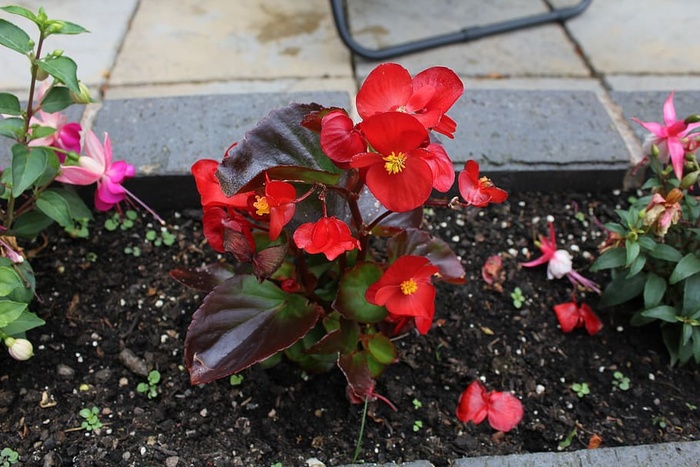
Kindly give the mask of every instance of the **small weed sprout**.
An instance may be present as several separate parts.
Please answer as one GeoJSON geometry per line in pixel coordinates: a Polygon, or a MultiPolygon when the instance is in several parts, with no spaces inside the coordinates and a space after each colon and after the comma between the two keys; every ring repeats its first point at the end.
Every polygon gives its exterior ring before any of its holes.
{"type": "Polygon", "coordinates": [[[9,467],[17,463],[19,459],[19,453],[8,447],[4,447],[0,453],[0,467],[9,467]]]}
{"type": "Polygon", "coordinates": [[[654,426],[657,426],[662,429],[666,429],[668,422],[666,418],[663,415],[653,416],[652,422],[654,426]]]}
{"type": "Polygon", "coordinates": [[[524,303],[525,302],[525,298],[523,295],[522,290],[518,287],[517,286],[511,294],[510,294],[512,301],[513,305],[516,309],[520,309],[524,303]]]}
{"type": "Polygon", "coordinates": [[[148,373],[147,382],[142,382],[138,384],[136,389],[138,393],[146,394],[149,399],[155,399],[158,395],[158,388],[157,386],[161,379],[161,374],[157,370],[153,370],[148,373]]]}
{"type": "Polygon", "coordinates": [[[587,383],[583,382],[584,383],[576,383],[572,384],[571,389],[571,390],[575,392],[579,398],[583,398],[586,395],[590,394],[590,389],[587,383]]]}
{"type": "Polygon", "coordinates": [[[412,401],[412,403],[415,409],[420,409],[422,406],[422,402],[416,398],[415,397],[412,401]]]}
{"type": "Polygon", "coordinates": [[[623,373],[619,371],[615,371],[613,374],[614,379],[612,385],[623,391],[627,391],[630,387],[630,379],[623,374],[623,373]]]}
{"type": "Polygon", "coordinates": [[[81,428],[90,431],[100,429],[103,425],[99,418],[99,410],[95,405],[91,409],[85,408],[81,409],[79,413],[80,417],[85,419],[81,424],[81,428]]]}
{"type": "Polygon", "coordinates": [[[573,441],[573,440],[577,433],[577,429],[573,428],[569,433],[567,437],[558,444],[558,450],[563,450],[569,447],[573,441]]]}
{"type": "Polygon", "coordinates": [[[105,220],[104,226],[106,230],[110,231],[114,231],[118,229],[118,228],[124,231],[131,229],[134,225],[134,221],[138,218],[138,213],[133,210],[127,210],[122,217],[117,211],[109,218],[105,220]]]}
{"type": "Polygon", "coordinates": [[[162,245],[169,246],[173,245],[176,239],[176,236],[168,231],[166,228],[161,228],[160,234],[155,230],[151,229],[146,232],[146,240],[152,243],[157,247],[159,247],[162,245]]]}
{"type": "Polygon", "coordinates": [[[229,382],[231,386],[236,386],[241,385],[244,379],[244,376],[239,374],[232,374],[230,377],[229,382]]]}
{"type": "Polygon", "coordinates": [[[141,254],[141,249],[137,246],[128,246],[123,249],[125,254],[129,255],[133,255],[135,257],[139,257],[141,254]]]}
{"type": "Polygon", "coordinates": [[[415,420],[413,426],[413,431],[416,432],[420,431],[421,430],[423,426],[423,422],[420,420],[415,420]]]}

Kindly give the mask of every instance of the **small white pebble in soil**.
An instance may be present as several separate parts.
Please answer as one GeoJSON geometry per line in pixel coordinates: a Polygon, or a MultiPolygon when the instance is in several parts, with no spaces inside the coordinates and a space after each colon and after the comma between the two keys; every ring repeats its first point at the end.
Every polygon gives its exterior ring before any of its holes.
{"type": "Polygon", "coordinates": [[[648,378],[649,380],[654,381],[655,381],[655,375],[653,373],[649,373],[648,378]]]}
{"type": "Polygon", "coordinates": [[[560,380],[561,383],[565,383],[566,381],[567,380],[563,377],[561,377],[560,380]]]}
{"type": "Polygon", "coordinates": [[[521,250],[521,253],[525,256],[527,257],[530,253],[528,248],[527,247],[523,247],[521,250]]]}
{"type": "Polygon", "coordinates": [[[440,227],[445,228],[447,227],[447,223],[445,222],[441,222],[439,225],[440,227]]]}
{"type": "Polygon", "coordinates": [[[619,196],[621,194],[621,190],[617,189],[614,189],[612,193],[615,196],[619,196]]]}
{"type": "Polygon", "coordinates": [[[617,326],[616,330],[619,332],[623,332],[624,330],[623,326],[617,326]]]}
{"type": "Polygon", "coordinates": [[[160,308],[162,307],[164,303],[163,300],[160,299],[155,302],[155,306],[156,308],[160,308]]]}
{"type": "Polygon", "coordinates": [[[525,207],[526,205],[525,201],[519,201],[518,204],[519,207],[525,207]]]}
{"type": "Polygon", "coordinates": [[[455,224],[459,226],[465,226],[465,223],[463,219],[462,218],[458,218],[455,220],[455,224]]]}
{"type": "Polygon", "coordinates": [[[573,405],[572,403],[567,401],[566,404],[566,408],[570,410],[573,409],[573,405]]]}
{"type": "Polygon", "coordinates": [[[485,383],[486,381],[486,377],[483,375],[478,378],[482,381],[481,382],[485,383]]]}
{"type": "Polygon", "coordinates": [[[653,401],[654,405],[659,406],[660,404],[660,399],[656,398],[653,401]]]}
{"type": "Polygon", "coordinates": [[[600,366],[598,370],[601,374],[602,373],[605,371],[605,367],[604,366],[600,366]]]}
{"type": "Polygon", "coordinates": [[[456,243],[460,241],[460,237],[457,235],[455,235],[451,237],[451,240],[456,243]]]}
{"type": "Polygon", "coordinates": [[[202,409],[199,413],[201,417],[207,417],[208,413],[207,409],[205,408],[203,409],[202,409]]]}
{"type": "Polygon", "coordinates": [[[98,347],[98,342],[96,341],[92,341],[92,343],[91,343],[93,347],[98,347]]]}
{"type": "Polygon", "coordinates": [[[140,453],[142,456],[146,454],[147,452],[147,450],[145,446],[142,446],[140,449],[140,453]]]}
{"type": "Polygon", "coordinates": [[[589,260],[592,258],[592,254],[588,251],[584,251],[582,254],[583,258],[589,260]]]}
{"type": "Polygon", "coordinates": [[[508,248],[508,254],[514,257],[517,256],[518,251],[514,248],[510,248],[509,250],[508,248]]]}
{"type": "Polygon", "coordinates": [[[548,223],[550,222],[554,222],[554,216],[550,215],[548,215],[547,214],[546,219],[548,223]]]}
{"type": "Polygon", "coordinates": [[[167,342],[168,338],[169,337],[165,334],[164,334],[160,336],[160,342],[163,344],[167,342]]]}
{"type": "Polygon", "coordinates": [[[570,250],[574,252],[579,252],[580,250],[579,246],[575,244],[573,244],[570,246],[570,250]]]}
{"type": "Polygon", "coordinates": [[[121,377],[119,381],[119,387],[125,387],[129,385],[129,382],[127,378],[125,377],[121,377]]]}
{"type": "Polygon", "coordinates": [[[516,354],[518,355],[522,355],[522,350],[520,349],[516,349],[516,354]]]}
{"type": "Polygon", "coordinates": [[[83,358],[80,353],[76,353],[75,355],[78,362],[81,363],[83,362],[83,358]]]}
{"type": "Polygon", "coordinates": [[[506,221],[502,221],[500,225],[501,227],[501,229],[508,229],[510,227],[510,223],[506,221]]]}
{"type": "Polygon", "coordinates": [[[540,221],[540,217],[538,216],[536,216],[532,218],[531,222],[534,224],[538,223],[540,221]]]}
{"type": "Polygon", "coordinates": [[[122,306],[122,307],[126,305],[126,301],[122,298],[121,300],[120,298],[120,306],[122,306]]]}
{"type": "Polygon", "coordinates": [[[545,392],[545,388],[543,385],[539,384],[536,387],[535,392],[536,390],[536,394],[540,395],[544,393],[545,392]]]}

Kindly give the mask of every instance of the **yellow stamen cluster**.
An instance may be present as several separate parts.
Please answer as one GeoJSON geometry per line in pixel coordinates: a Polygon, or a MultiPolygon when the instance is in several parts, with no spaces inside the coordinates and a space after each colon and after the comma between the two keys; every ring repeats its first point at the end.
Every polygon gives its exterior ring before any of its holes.
{"type": "Polygon", "coordinates": [[[401,292],[405,295],[410,295],[416,292],[418,288],[418,284],[412,279],[408,279],[408,280],[403,281],[400,285],[401,292]]]}
{"type": "Polygon", "coordinates": [[[256,196],[256,201],[252,204],[256,209],[256,215],[265,215],[270,213],[270,208],[268,203],[266,197],[262,196],[256,196]]]}
{"type": "Polygon", "coordinates": [[[482,188],[488,188],[493,186],[493,182],[487,177],[484,176],[479,179],[479,183],[482,188]]]}
{"type": "Polygon", "coordinates": [[[404,153],[400,152],[397,154],[393,152],[391,154],[383,158],[385,162],[384,166],[386,171],[390,174],[396,174],[402,171],[405,167],[406,157],[404,153]]]}

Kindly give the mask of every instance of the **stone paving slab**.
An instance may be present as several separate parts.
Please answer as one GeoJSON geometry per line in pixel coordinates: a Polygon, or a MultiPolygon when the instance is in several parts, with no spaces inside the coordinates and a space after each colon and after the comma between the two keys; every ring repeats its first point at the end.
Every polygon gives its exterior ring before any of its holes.
{"type": "MultiPolygon", "coordinates": [[[[700,73],[700,42],[693,36],[700,28],[699,6],[697,0],[602,0],[594,0],[584,13],[568,21],[566,26],[594,68],[602,74],[679,74],[700,73]]],[[[552,0],[555,6],[570,5],[574,0],[552,0]]]]}
{"type": "MultiPolygon", "coordinates": [[[[50,52],[56,49],[63,49],[78,65],[78,77],[92,87],[96,87],[105,81],[116,58],[123,37],[129,27],[129,23],[137,7],[138,0],[101,1],[89,0],[67,0],[57,1],[35,0],[2,1],[2,5],[11,4],[22,6],[36,13],[40,6],[44,6],[49,18],[61,19],[76,23],[88,29],[90,33],[73,36],[51,36],[47,39],[44,51],[50,52]]],[[[20,90],[28,88],[29,72],[29,63],[27,58],[0,46],[0,90],[20,90]]],[[[36,26],[25,18],[0,12],[0,17],[9,20],[23,28],[34,38],[37,32],[36,26]]]]}
{"type": "MultiPolygon", "coordinates": [[[[538,27],[495,36],[475,41],[447,46],[393,59],[407,68],[413,74],[434,65],[448,66],[463,77],[486,76],[551,76],[584,77],[591,75],[560,25],[550,24],[538,27]]],[[[484,25],[499,21],[546,12],[547,8],[543,1],[497,0],[486,2],[461,2],[438,0],[431,2],[428,9],[424,0],[405,0],[399,5],[395,2],[381,2],[370,0],[353,0],[347,3],[349,21],[353,35],[362,45],[371,48],[384,47],[433,35],[458,31],[470,26],[484,25]]],[[[361,81],[377,63],[358,58],[356,62],[357,78],[361,81]]]]}
{"type": "Polygon", "coordinates": [[[352,77],[349,54],[337,37],[332,21],[329,4],[326,0],[309,0],[302,2],[290,2],[286,0],[253,0],[244,2],[215,0],[182,0],[174,9],[171,0],[141,0],[138,13],[133,22],[113,71],[111,85],[154,83],[193,82],[240,79],[270,79],[300,77],[352,77]]]}

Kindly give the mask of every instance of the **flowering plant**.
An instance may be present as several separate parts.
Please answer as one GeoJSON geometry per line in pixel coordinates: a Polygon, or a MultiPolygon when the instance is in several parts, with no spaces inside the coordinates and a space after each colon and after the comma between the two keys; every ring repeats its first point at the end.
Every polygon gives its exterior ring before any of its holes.
{"type": "Polygon", "coordinates": [[[320,372],[338,366],[346,376],[348,397],[354,402],[376,399],[375,380],[398,357],[392,338],[412,329],[424,334],[430,330],[435,312],[435,281],[464,283],[465,271],[448,244],[421,229],[424,204],[457,208],[503,202],[508,194],[480,175],[477,162],[469,161],[457,180],[461,199],[431,199],[432,191],[449,192],[456,178],[453,165],[443,146],[430,136],[433,131],[452,138],[457,124],[446,114],[463,91],[462,81],[449,68],[432,67],[412,77],[401,65],[389,63],[375,67],[359,90],[356,103],[362,121],[356,125],[344,109],[295,104],[271,112],[238,143],[228,149],[222,161],[199,160],[192,168],[203,206],[203,231],[211,247],[235,260],[235,265],[221,262],[196,269],[179,269],[171,272],[180,282],[208,293],[191,321],[185,341],[185,358],[192,384],[204,383],[235,373],[259,362],[274,363],[284,355],[309,372],[320,372]]]}
{"type": "Polygon", "coordinates": [[[602,253],[592,266],[593,270],[611,269],[613,278],[604,291],[601,304],[611,306],[638,299],[639,307],[631,322],[637,326],[660,321],[664,342],[670,354],[672,364],[688,362],[692,358],[700,364],[700,203],[697,196],[698,180],[700,173],[697,156],[700,145],[700,115],[692,115],[682,120],[677,119],[672,92],[663,104],[663,123],[635,121],[650,132],[643,146],[646,157],[642,162],[651,168],[651,175],[642,188],[649,193],[633,202],[629,209],[616,211],[621,221],[607,224],[608,236],[601,248],[602,253]]]}
{"type": "Polygon", "coordinates": [[[77,64],[59,50],[44,55],[45,42],[48,37],[58,34],[79,34],[87,31],[82,27],[67,21],[50,19],[42,7],[35,13],[20,6],[4,6],[1,10],[28,19],[38,27],[39,33],[36,42],[22,29],[9,21],[0,18],[0,44],[27,57],[30,67],[29,93],[24,109],[18,97],[10,93],[0,93],[0,135],[11,140],[11,164],[0,173],[0,310],[0,338],[8,348],[10,355],[19,360],[26,360],[33,355],[33,346],[25,337],[25,332],[45,322],[29,310],[29,305],[35,295],[35,276],[27,258],[32,255],[19,245],[22,239],[30,240],[39,236],[53,223],[59,224],[71,236],[88,237],[87,224],[94,216],[74,190],[54,183],[59,182],[70,185],[97,185],[94,201],[98,210],[107,211],[125,199],[129,193],[121,184],[126,179],[134,176],[134,167],[123,161],[113,162],[111,144],[106,134],[103,144],[92,131],[83,132],[81,124],[69,121],[61,111],[75,103],[85,104],[91,102],[87,87],[77,79],[77,64]],[[81,136],[84,136],[84,154],[81,154],[81,136]]]}

